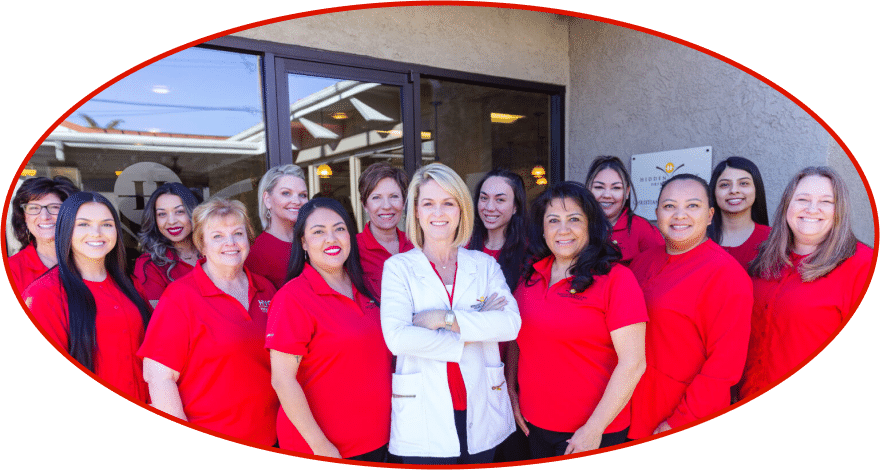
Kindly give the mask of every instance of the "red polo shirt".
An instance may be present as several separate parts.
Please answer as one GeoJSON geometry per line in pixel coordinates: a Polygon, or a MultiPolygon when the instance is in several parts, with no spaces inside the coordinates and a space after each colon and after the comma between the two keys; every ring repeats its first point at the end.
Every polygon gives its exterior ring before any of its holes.
{"type": "MultiPolygon", "coordinates": [[[[391,406],[391,354],[385,344],[381,329],[379,308],[353,287],[354,301],[332,289],[315,269],[306,263],[303,273],[281,288],[273,300],[265,342],[266,348],[290,354],[303,356],[296,377],[303,390],[314,418],[325,435],[337,448],[343,458],[360,455],[377,449],[389,442],[391,406]]],[[[314,453],[290,421],[282,408],[278,412],[278,435],[281,448],[309,454],[314,453]]]]}
{"type": "Polygon", "coordinates": [[[645,219],[637,215],[633,215],[631,228],[627,230],[627,213],[629,209],[625,208],[614,225],[612,231],[611,238],[612,242],[616,244],[621,251],[622,255],[621,262],[624,266],[628,266],[636,255],[651,248],[665,246],[665,242],[658,229],[645,219]]]}
{"type": "Polygon", "coordinates": [[[185,414],[189,422],[217,432],[258,444],[270,446],[276,442],[275,421],[279,404],[271,382],[269,354],[263,347],[269,304],[276,290],[267,279],[247,271],[249,310],[245,310],[240,302],[217,287],[204,272],[201,261],[191,272],[168,286],[157,305],[138,355],[158,362],[181,374],[177,383],[185,414]]]}
{"type": "Polygon", "coordinates": [[[267,232],[263,232],[254,240],[244,266],[253,273],[257,274],[269,280],[277,290],[285,283],[287,270],[291,253],[292,243],[281,240],[272,235],[267,232]]]}
{"type": "Polygon", "coordinates": [[[192,270],[193,266],[182,261],[177,255],[176,251],[169,248],[166,252],[166,257],[177,262],[173,269],[171,269],[169,278],[168,271],[168,265],[160,266],[153,262],[149,254],[143,254],[136,259],[133,275],[143,286],[149,301],[158,301],[167,286],[173,281],[181,278],[192,270]]]}
{"type": "MultiPolygon", "coordinates": [[[[143,379],[142,360],[135,355],[144,337],[144,327],[141,315],[135,304],[120,290],[111,277],[107,276],[106,280],[99,282],[84,281],[96,302],[95,330],[97,347],[94,360],[95,374],[108,384],[131,397],[144,402],[148,401],[147,387],[143,379]]],[[[22,295],[33,317],[52,342],[69,352],[69,314],[67,304],[67,296],[62,286],[57,266],[32,283],[22,295]]]]}
{"type": "MultiPolygon", "coordinates": [[[[523,320],[517,341],[520,349],[518,378],[521,410],[526,419],[541,428],[558,432],[574,432],[587,422],[603,395],[618,360],[610,332],[625,326],[649,321],[641,288],[630,270],[618,264],[614,265],[608,275],[594,276],[594,283],[581,293],[571,294],[570,277],[549,286],[554,257],[550,256],[535,263],[534,285],[522,281],[514,294],[523,320]]],[[[628,404],[604,432],[609,433],[626,429],[630,423],[630,408],[628,404]]]]}
{"type": "Polygon", "coordinates": [[[751,309],[753,301],[751,280],[734,259],[713,241],[707,240],[684,254],[668,255],[662,246],[637,255],[630,267],[642,287],[650,319],[646,333],[646,351],[647,369],[634,393],[632,401],[632,422],[629,436],[634,439],[649,436],[664,419],[673,429],[726,408],[730,403],[730,388],[741,378],[747,350],[751,309]]]}
{"type": "Polygon", "coordinates": [[[805,256],[791,254],[793,266],[785,268],[777,280],[753,279],[755,296],[748,356],[740,396],[744,398],[761,392],[798,367],[815,353],[829,338],[833,337],[852,316],[865,289],[870,274],[873,251],[859,242],[854,255],[844,261],[827,275],[810,282],[803,282],[797,270],[805,256]]]}
{"type": "Polygon", "coordinates": [[[748,270],[749,263],[757,256],[759,245],[769,237],[771,227],[759,224],[755,224],[755,228],[749,238],[739,246],[733,247],[722,246],[722,248],[730,254],[742,265],[744,269],[748,270]]]}
{"type": "MultiPolygon", "coordinates": [[[[381,292],[381,284],[384,262],[393,255],[381,245],[375,238],[370,230],[370,223],[367,223],[363,231],[356,235],[361,265],[363,272],[363,278],[368,288],[376,298],[380,300],[381,292]]],[[[408,251],[415,246],[409,241],[404,232],[397,230],[398,244],[399,253],[403,253],[408,251]]]]}
{"type": "Polygon", "coordinates": [[[37,252],[34,244],[30,243],[29,245],[14,255],[8,258],[9,266],[14,285],[19,293],[23,292],[35,279],[45,273],[49,269],[44,265],[37,252]]]}

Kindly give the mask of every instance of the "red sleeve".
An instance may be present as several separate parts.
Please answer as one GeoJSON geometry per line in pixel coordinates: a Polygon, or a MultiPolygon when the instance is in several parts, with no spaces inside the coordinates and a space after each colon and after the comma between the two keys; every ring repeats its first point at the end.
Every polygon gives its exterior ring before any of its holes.
{"type": "Polygon", "coordinates": [[[186,295],[195,296],[199,294],[177,285],[178,289],[169,288],[156,307],[146,331],[144,340],[137,353],[139,357],[148,358],[162,364],[179,373],[183,370],[187,363],[190,353],[190,345],[192,336],[191,309],[185,299],[186,295]]]}
{"type": "Polygon", "coordinates": [[[61,291],[60,285],[50,281],[57,280],[57,274],[53,273],[37,280],[23,292],[22,296],[36,323],[40,326],[51,341],[66,351],[69,347],[69,315],[66,304],[66,298],[61,291]]]}
{"type": "Polygon", "coordinates": [[[307,347],[315,333],[316,329],[314,318],[307,311],[297,297],[304,295],[315,294],[302,292],[302,283],[289,282],[276,293],[272,300],[269,311],[265,348],[275,350],[289,354],[302,356],[307,353],[307,347]]]}
{"type": "Polygon", "coordinates": [[[674,429],[723,409],[730,405],[730,388],[741,379],[747,353],[750,329],[750,320],[753,303],[752,283],[742,270],[732,268],[737,264],[732,260],[730,266],[722,269],[728,275],[717,275],[705,285],[699,305],[715,308],[701,308],[697,324],[703,339],[706,355],[706,359],[700,371],[686,389],[684,397],[673,413],[666,421],[674,429]]]}
{"type": "Polygon", "coordinates": [[[627,268],[621,265],[616,265],[612,270],[609,282],[605,319],[609,332],[626,326],[648,321],[648,317],[644,295],[632,272],[627,268]]]}
{"type": "Polygon", "coordinates": [[[859,244],[856,253],[845,263],[852,265],[847,268],[851,270],[847,279],[849,286],[840,286],[844,289],[850,287],[842,312],[842,321],[846,321],[851,318],[857,307],[862,295],[866,289],[866,284],[870,275],[871,269],[871,262],[873,255],[873,251],[866,246],[859,244]]]}
{"type": "Polygon", "coordinates": [[[145,254],[137,258],[132,276],[139,281],[143,288],[144,298],[149,301],[152,300],[158,300],[161,296],[168,284],[167,279],[164,274],[163,269],[167,269],[167,266],[160,267],[151,261],[149,255],[145,254]]]}
{"type": "Polygon", "coordinates": [[[642,252],[657,246],[665,246],[665,242],[663,236],[657,228],[645,219],[639,219],[641,223],[638,243],[639,247],[639,252],[642,252]]]}

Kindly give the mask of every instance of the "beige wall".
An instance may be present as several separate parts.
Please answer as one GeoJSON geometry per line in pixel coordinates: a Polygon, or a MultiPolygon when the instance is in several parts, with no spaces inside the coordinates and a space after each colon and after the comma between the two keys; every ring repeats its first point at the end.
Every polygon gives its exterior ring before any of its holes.
{"type": "Polygon", "coordinates": [[[713,147],[713,164],[730,155],[740,155],[754,160],[761,169],[767,189],[771,218],[787,181],[801,168],[810,165],[831,165],[847,178],[855,204],[854,228],[859,239],[873,246],[873,222],[866,192],[850,160],[820,124],[785,96],[748,74],[717,59],[665,39],[599,22],[544,13],[481,7],[411,6],[341,12],[291,20],[239,32],[238,36],[456,70],[566,86],[566,179],[583,181],[588,164],[596,155],[611,154],[626,158],[634,154],[709,145],[713,147]]]}
{"type": "Polygon", "coordinates": [[[408,6],[348,11],[296,19],[251,29],[235,34],[242,37],[297,45],[468,72],[562,85],[568,83],[568,17],[553,14],[496,8],[443,6],[408,6]]]}
{"type": "Polygon", "coordinates": [[[846,178],[855,203],[855,213],[866,215],[854,217],[856,236],[873,246],[873,223],[866,191],[850,160],[826,130],[801,108],[777,91],[745,72],[703,53],[655,36],[599,22],[572,18],[570,30],[570,85],[567,91],[569,114],[567,131],[568,143],[567,178],[583,182],[589,164],[595,156],[611,154],[626,158],[636,154],[709,145],[713,147],[713,165],[728,156],[737,155],[752,159],[758,165],[764,179],[771,221],[785,186],[793,175],[803,167],[813,165],[831,165],[846,178]]]}

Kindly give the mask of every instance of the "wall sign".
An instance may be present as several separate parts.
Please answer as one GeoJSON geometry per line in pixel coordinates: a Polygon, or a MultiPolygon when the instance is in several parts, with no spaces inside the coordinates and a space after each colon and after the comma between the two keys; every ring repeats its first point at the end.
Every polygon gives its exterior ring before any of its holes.
{"type": "Polygon", "coordinates": [[[660,188],[663,182],[675,175],[683,173],[690,173],[701,177],[708,182],[711,176],[712,154],[712,146],[665,151],[634,155],[631,158],[631,175],[634,189],[638,199],[638,205],[635,213],[649,220],[656,220],[655,211],[660,188]]]}

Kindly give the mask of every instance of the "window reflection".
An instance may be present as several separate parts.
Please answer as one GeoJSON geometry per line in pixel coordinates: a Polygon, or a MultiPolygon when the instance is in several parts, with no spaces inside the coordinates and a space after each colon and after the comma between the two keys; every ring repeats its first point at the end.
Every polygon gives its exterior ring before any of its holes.
{"type": "Polygon", "coordinates": [[[544,189],[532,171],[536,167],[549,168],[549,120],[550,100],[547,94],[517,91],[432,78],[423,78],[421,82],[421,131],[428,137],[422,144],[423,158],[444,163],[457,171],[473,191],[480,178],[493,168],[505,168],[521,175],[525,183],[529,201],[544,189]]]}
{"type": "Polygon", "coordinates": [[[84,190],[100,192],[114,202],[121,215],[128,250],[135,252],[137,245],[134,236],[138,231],[144,203],[155,188],[165,182],[181,182],[206,198],[217,195],[237,198],[245,203],[254,216],[257,210],[256,187],[259,179],[265,171],[267,162],[260,79],[260,60],[258,56],[195,47],[182,51],[141,69],[109,87],[77,109],[48,136],[28,162],[23,176],[67,176],[84,190]]]}
{"type": "Polygon", "coordinates": [[[294,163],[304,168],[309,176],[309,197],[324,196],[338,200],[347,208],[361,230],[365,221],[357,188],[357,183],[362,169],[377,161],[386,161],[396,167],[403,168],[403,128],[401,118],[401,93],[399,87],[351,80],[339,80],[295,74],[289,74],[291,152],[294,163]],[[329,166],[330,174],[320,175],[318,170],[329,166]]]}

